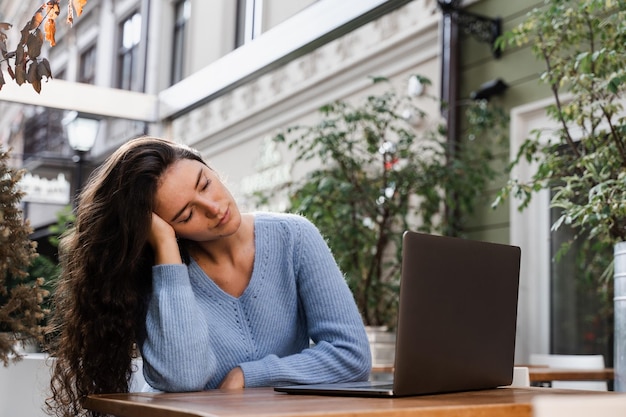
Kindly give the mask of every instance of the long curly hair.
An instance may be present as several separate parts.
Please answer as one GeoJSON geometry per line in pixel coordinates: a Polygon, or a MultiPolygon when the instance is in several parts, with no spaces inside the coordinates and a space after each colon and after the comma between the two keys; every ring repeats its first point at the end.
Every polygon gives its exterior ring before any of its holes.
{"type": "Polygon", "coordinates": [[[132,360],[137,354],[137,342],[144,329],[147,299],[151,286],[151,270],[155,256],[147,241],[154,205],[154,198],[160,178],[166,169],[176,161],[190,159],[204,162],[199,154],[190,148],[164,139],[149,137],[139,137],[124,144],[93,172],[79,197],[74,225],[62,238],[59,248],[62,273],[53,297],[54,313],[52,318],[50,355],[55,358],[52,372],[51,387],[52,396],[46,401],[47,413],[60,417],[100,415],[82,408],[83,401],[89,394],[127,392],[132,371],[132,360]]]}

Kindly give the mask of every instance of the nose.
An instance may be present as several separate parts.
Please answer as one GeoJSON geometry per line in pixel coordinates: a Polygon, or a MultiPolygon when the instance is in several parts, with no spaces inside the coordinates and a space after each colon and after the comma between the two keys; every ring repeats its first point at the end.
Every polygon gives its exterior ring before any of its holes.
{"type": "Polygon", "coordinates": [[[207,199],[203,199],[199,202],[200,207],[205,211],[207,217],[211,218],[215,217],[219,215],[220,208],[219,203],[213,200],[207,199]]]}

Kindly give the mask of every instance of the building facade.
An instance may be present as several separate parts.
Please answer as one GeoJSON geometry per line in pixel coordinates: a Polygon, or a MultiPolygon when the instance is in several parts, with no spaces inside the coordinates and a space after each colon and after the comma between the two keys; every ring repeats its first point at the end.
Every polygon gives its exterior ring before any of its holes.
{"type": "MultiPolygon", "coordinates": [[[[70,202],[78,186],[73,153],[65,141],[61,120],[68,109],[102,119],[95,146],[89,151],[84,175],[127,139],[144,134],[168,137],[197,148],[224,178],[244,208],[255,209],[251,195],[303,175],[309,167],[294,163],[292,155],[269,140],[280,128],[315,121],[318,107],[338,99],[356,99],[375,91],[368,76],[385,76],[398,88],[405,89],[411,75],[420,74],[433,81],[428,93],[439,96],[445,89],[447,47],[443,6],[452,5],[489,18],[499,18],[504,31],[522,21],[525,12],[543,2],[539,0],[508,2],[493,0],[437,1],[428,0],[89,0],[83,13],[71,27],[63,23],[67,9],[63,7],[57,26],[57,45],[44,51],[52,65],[54,80],[43,84],[41,96],[26,99],[28,84],[14,92],[5,86],[0,95],[0,136],[3,146],[9,146],[40,183],[39,190],[53,190],[54,197],[29,196],[27,214],[36,230],[45,230],[59,209],[70,202]]],[[[530,209],[520,213],[512,203],[491,210],[491,202],[506,179],[504,174],[490,186],[482,205],[465,229],[470,238],[521,245],[523,255],[516,360],[526,362],[530,354],[551,352],[550,237],[548,195],[539,195],[530,209]]],[[[511,116],[510,149],[516,149],[533,126],[547,123],[544,110],[548,93],[536,84],[540,66],[525,49],[511,50],[496,58],[489,45],[461,32],[456,40],[458,52],[454,75],[460,101],[467,100],[483,83],[503,78],[509,88],[498,100],[511,116]]],[[[0,19],[20,26],[39,6],[41,2],[0,0],[0,19]]],[[[432,103],[424,103],[432,117],[440,118],[440,109],[432,103]]],[[[510,157],[507,149],[497,156],[502,168],[510,157]]],[[[272,208],[279,210],[285,206],[278,197],[272,208]]]]}

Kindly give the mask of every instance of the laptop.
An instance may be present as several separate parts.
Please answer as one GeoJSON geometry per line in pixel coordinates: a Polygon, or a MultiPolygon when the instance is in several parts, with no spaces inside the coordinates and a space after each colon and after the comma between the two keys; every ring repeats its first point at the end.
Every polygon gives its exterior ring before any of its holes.
{"type": "Polygon", "coordinates": [[[274,390],[293,394],[305,394],[380,397],[395,397],[488,389],[512,384],[513,373],[521,250],[516,246],[425,234],[408,231],[403,234],[402,263],[396,347],[393,381],[374,381],[326,384],[278,386],[274,390]]]}

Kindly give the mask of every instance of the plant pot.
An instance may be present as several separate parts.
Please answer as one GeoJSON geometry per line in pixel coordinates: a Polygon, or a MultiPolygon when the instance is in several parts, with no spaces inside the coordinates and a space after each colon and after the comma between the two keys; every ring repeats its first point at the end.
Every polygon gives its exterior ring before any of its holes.
{"type": "Polygon", "coordinates": [[[366,326],[366,330],[370,346],[372,357],[372,364],[374,369],[378,368],[380,369],[389,368],[389,373],[394,364],[396,337],[396,333],[391,331],[385,326],[366,326]]]}
{"type": "Polygon", "coordinates": [[[15,342],[16,347],[16,351],[21,355],[32,353],[41,353],[42,351],[41,347],[37,339],[33,338],[29,338],[25,339],[19,340],[15,342]]]}
{"type": "Polygon", "coordinates": [[[36,338],[22,338],[10,332],[3,332],[0,336],[7,340],[11,343],[16,354],[20,356],[30,353],[41,353],[41,348],[40,344],[36,338]]]}
{"type": "Polygon", "coordinates": [[[615,383],[614,387],[615,391],[626,392],[626,242],[620,242],[614,245],[614,351],[614,357],[615,383]]]}
{"type": "Polygon", "coordinates": [[[26,338],[12,334],[8,337],[13,340],[13,343],[15,351],[20,356],[25,354],[32,353],[39,353],[42,351],[41,346],[38,340],[33,337],[28,337],[26,338]]]}

